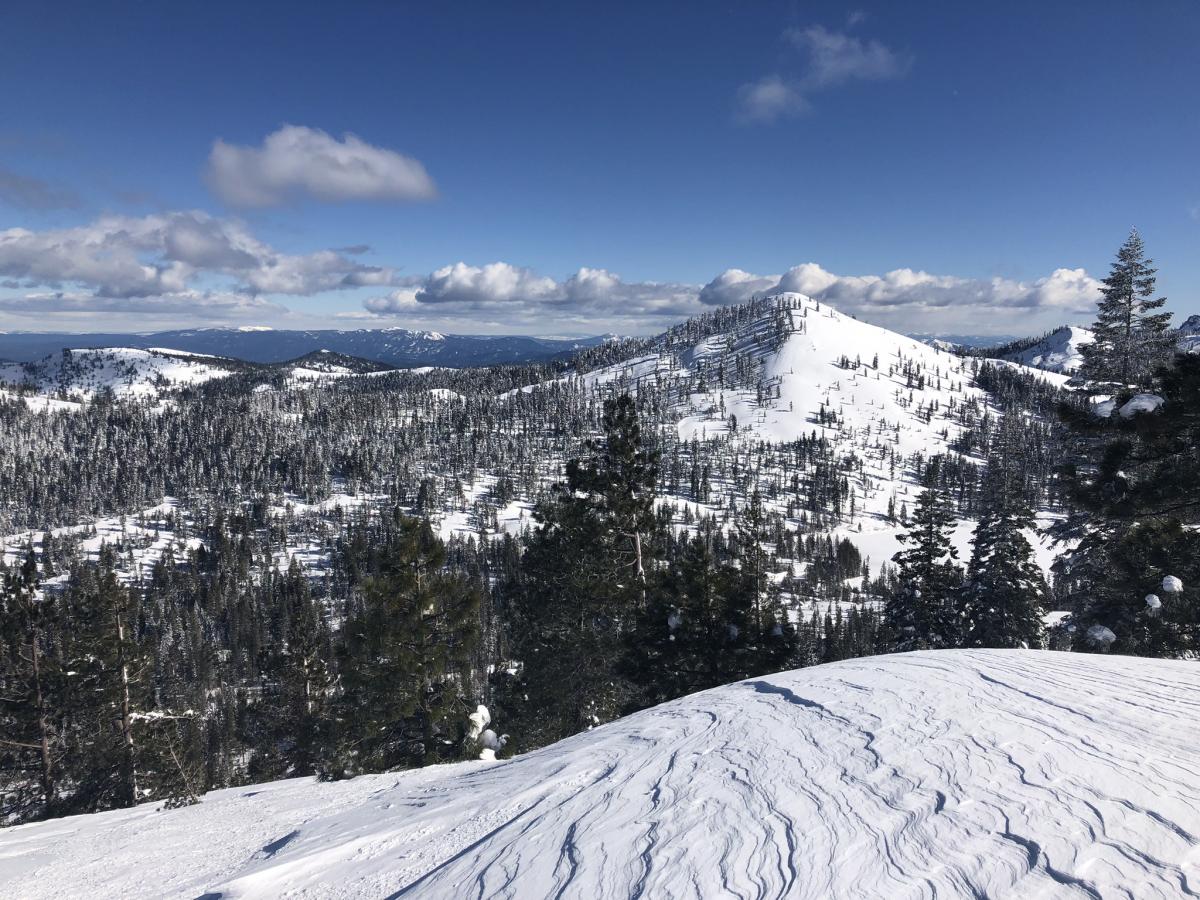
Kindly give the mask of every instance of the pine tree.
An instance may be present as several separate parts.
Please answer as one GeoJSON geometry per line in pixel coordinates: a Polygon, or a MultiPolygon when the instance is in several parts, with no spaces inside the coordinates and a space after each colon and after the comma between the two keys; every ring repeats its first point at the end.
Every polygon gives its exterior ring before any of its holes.
{"type": "Polygon", "coordinates": [[[1162,595],[1160,608],[1145,602],[1168,575],[1194,585],[1200,577],[1200,536],[1194,528],[1200,521],[1200,491],[1193,476],[1200,466],[1200,357],[1179,354],[1171,365],[1160,370],[1162,405],[1158,410],[1108,420],[1101,427],[1083,419],[1077,427],[1089,426],[1108,441],[1101,445],[1099,462],[1066,471],[1075,489],[1075,499],[1087,513],[1082,529],[1082,540],[1074,558],[1088,564],[1084,571],[1075,563],[1082,601],[1075,614],[1078,649],[1160,656],[1200,650],[1200,617],[1195,603],[1182,596],[1162,595]],[[1086,637],[1094,625],[1109,629],[1116,639],[1111,643],[1090,641],[1086,637]]]}
{"type": "Polygon", "coordinates": [[[13,822],[54,815],[58,801],[58,785],[62,775],[62,746],[54,708],[61,701],[62,673],[60,653],[53,635],[57,625],[57,605],[39,594],[36,562],[31,551],[22,567],[5,573],[0,562],[0,822],[13,822]]]}
{"type": "Polygon", "coordinates": [[[453,757],[461,743],[463,693],[471,681],[470,663],[475,654],[480,596],[464,578],[444,572],[446,549],[427,521],[398,517],[398,533],[382,562],[382,573],[363,584],[360,609],[345,623],[339,656],[340,694],[337,706],[337,745],[332,756],[322,764],[322,775],[333,778],[364,772],[376,772],[453,757]]]}
{"type": "Polygon", "coordinates": [[[603,427],[605,436],[603,441],[589,441],[587,448],[592,457],[585,461],[572,460],[567,467],[568,483],[589,495],[602,511],[607,529],[611,532],[611,547],[618,570],[613,573],[615,578],[623,579],[622,566],[632,568],[645,602],[647,580],[645,544],[654,528],[653,508],[660,453],[648,447],[642,437],[635,402],[628,393],[604,403],[603,427]]]}
{"type": "Polygon", "coordinates": [[[1144,242],[1135,228],[1119,250],[1108,277],[1104,279],[1097,320],[1093,326],[1094,342],[1081,348],[1083,359],[1079,377],[1092,382],[1092,393],[1120,393],[1130,388],[1147,387],[1151,384],[1155,370],[1171,356],[1174,339],[1169,329],[1171,313],[1159,311],[1165,303],[1166,297],[1155,297],[1156,270],[1145,256],[1144,242]]]}
{"type": "Polygon", "coordinates": [[[1044,606],[1048,593],[1047,584],[1023,530],[1034,527],[1034,514],[1026,501],[1014,459],[1006,454],[990,459],[984,483],[984,508],[973,537],[973,550],[962,592],[962,617],[964,621],[966,646],[1002,648],[1037,647],[1042,643],[1044,606]]]}
{"type": "Polygon", "coordinates": [[[269,688],[261,703],[264,728],[251,764],[251,776],[268,778],[316,774],[329,750],[329,702],[333,681],[330,653],[331,639],[320,612],[312,597],[308,582],[294,557],[285,576],[274,580],[279,608],[286,613],[284,640],[270,655],[263,668],[269,674],[269,688]]]}
{"type": "Polygon", "coordinates": [[[782,605],[779,589],[770,579],[770,555],[763,545],[767,540],[765,515],[760,494],[756,488],[738,515],[735,525],[736,537],[737,571],[726,608],[726,618],[737,633],[735,640],[741,660],[736,676],[729,681],[774,672],[786,667],[796,648],[796,632],[782,605]]]}
{"type": "Polygon", "coordinates": [[[727,627],[728,604],[737,573],[731,566],[720,564],[713,550],[711,535],[698,535],[685,542],[682,550],[655,584],[650,601],[639,615],[633,629],[627,636],[623,672],[639,689],[635,706],[649,706],[734,680],[741,667],[733,652],[740,646],[727,627]]]}
{"type": "Polygon", "coordinates": [[[897,584],[886,602],[885,617],[887,631],[886,644],[890,650],[901,651],[953,647],[959,643],[962,623],[955,607],[961,584],[961,570],[956,562],[957,554],[950,537],[954,524],[954,513],[937,488],[941,458],[934,458],[927,464],[922,480],[922,487],[906,533],[898,537],[907,547],[892,557],[898,568],[897,584]]]}
{"type": "Polygon", "coordinates": [[[514,695],[529,698],[503,712],[519,740],[529,747],[547,743],[613,718],[633,701],[633,688],[618,672],[625,637],[639,613],[648,606],[654,524],[653,508],[658,454],[644,445],[632,397],[625,395],[604,402],[604,439],[587,443],[588,458],[568,461],[565,480],[535,511],[539,526],[528,538],[518,583],[511,586],[512,604],[509,634],[514,656],[521,662],[521,689],[514,695]]]}

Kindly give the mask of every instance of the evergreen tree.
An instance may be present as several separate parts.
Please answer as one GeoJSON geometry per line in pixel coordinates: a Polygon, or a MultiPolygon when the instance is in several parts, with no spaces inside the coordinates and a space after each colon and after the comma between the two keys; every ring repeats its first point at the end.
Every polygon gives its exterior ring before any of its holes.
{"type": "Polygon", "coordinates": [[[86,777],[82,781],[77,801],[87,810],[135,805],[149,795],[145,771],[139,764],[142,756],[135,716],[149,696],[148,658],[133,637],[130,592],[119,582],[113,568],[112,549],[104,546],[99,571],[74,584],[70,602],[80,633],[72,648],[74,655],[72,669],[80,674],[76,693],[86,730],[81,737],[81,759],[86,761],[86,777]]]}
{"type": "Polygon", "coordinates": [[[625,637],[638,613],[648,606],[654,524],[653,508],[658,454],[644,445],[632,397],[623,395],[604,402],[604,440],[588,442],[588,458],[568,462],[565,479],[537,509],[538,528],[528,539],[518,584],[511,586],[513,608],[509,630],[513,654],[521,663],[521,688],[513,695],[528,698],[505,711],[519,740],[534,747],[612,719],[632,701],[633,687],[617,672],[625,637]]]}
{"type": "Polygon", "coordinates": [[[39,594],[36,562],[31,551],[22,567],[7,573],[0,562],[0,822],[20,821],[53,815],[57,808],[62,749],[55,707],[61,701],[62,671],[60,654],[54,638],[57,604],[39,594]]]}
{"type": "Polygon", "coordinates": [[[1108,440],[1101,445],[1099,461],[1067,469],[1077,500],[1087,513],[1071,574],[1080,580],[1081,601],[1075,615],[1079,649],[1142,655],[1171,655],[1200,649],[1197,606],[1183,597],[1161,592],[1158,608],[1145,602],[1168,575],[1181,578],[1184,584],[1195,584],[1200,575],[1200,537],[1194,527],[1200,522],[1200,491],[1192,474],[1200,467],[1200,357],[1179,354],[1173,364],[1160,370],[1162,405],[1156,410],[1101,421],[1080,415],[1075,425],[1108,440]],[[1115,638],[1110,644],[1086,638],[1094,625],[1110,630],[1115,638]]]}
{"type": "Polygon", "coordinates": [[[329,660],[330,636],[306,579],[294,557],[285,577],[276,579],[279,606],[286,614],[285,640],[271,655],[264,667],[270,676],[270,694],[263,699],[265,726],[250,769],[253,777],[278,777],[315,774],[328,753],[329,699],[333,678],[329,660]]]}
{"type": "Polygon", "coordinates": [[[742,667],[740,661],[740,643],[728,627],[729,605],[738,572],[730,566],[720,564],[713,550],[711,536],[698,535],[685,542],[682,550],[659,580],[649,602],[639,615],[634,628],[628,635],[623,671],[639,689],[636,706],[649,706],[735,680],[742,667]]]}
{"type": "Polygon", "coordinates": [[[760,493],[755,489],[735,522],[737,571],[726,608],[726,617],[736,649],[734,656],[742,658],[736,676],[729,681],[774,672],[786,668],[796,649],[796,632],[783,607],[778,587],[769,579],[771,556],[764,546],[767,539],[766,522],[760,493]]]}
{"type": "Polygon", "coordinates": [[[962,612],[966,646],[1002,648],[1039,647],[1043,639],[1043,617],[1048,588],[1031,546],[1022,530],[1034,527],[1034,516],[1024,497],[1018,469],[1007,454],[990,459],[984,484],[984,508],[972,540],[973,548],[962,593],[962,612]]]}
{"type": "Polygon", "coordinates": [[[1120,393],[1130,388],[1148,387],[1157,368],[1171,356],[1173,348],[1173,336],[1169,329],[1171,313],[1159,311],[1165,303],[1165,297],[1155,297],[1156,270],[1145,254],[1144,242],[1135,228],[1120,249],[1103,284],[1097,320],[1093,326],[1094,341],[1080,349],[1083,357],[1080,377],[1092,382],[1092,393],[1120,393]]]}
{"type": "Polygon", "coordinates": [[[886,645],[892,652],[957,646],[961,635],[961,620],[955,607],[961,584],[961,570],[956,562],[958,554],[950,539],[954,524],[953,511],[937,488],[941,459],[936,457],[927,464],[922,480],[922,491],[918,498],[906,533],[898,537],[907,547],[892,557],[898,568],[897,583],[886,602],[885,619],[887,630],[886,645]]]}
{"type": "MultiPolygon", "coordinates": [[[[397,536],[382,562],[382,573],[363,584],[360,607],[345,624],[339,656],[340,694],[337,706],[337,747],[321,769],[324,777],[337,777],[364,772],[377,772],[454,756],[461,742],[463,695],[472,678],[469,665],[475,654],[480,598],[478,591],[461,576],[445,573],[446,549],[427,521],[399,518],[397,536]]],[[[305,677],[316,677],[311,667],[305,677]]]]}

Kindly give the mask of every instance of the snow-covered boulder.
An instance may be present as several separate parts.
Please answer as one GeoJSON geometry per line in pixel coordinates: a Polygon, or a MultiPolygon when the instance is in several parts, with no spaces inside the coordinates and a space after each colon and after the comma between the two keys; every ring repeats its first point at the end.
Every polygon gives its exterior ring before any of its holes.
{"type": "Polygon", "coordinates": [[[1119,413],[1122,418],[1128,419],[1139,413],[1154,412],[1163,405],[1164,400],[1161,396],[1150,393],[1138,393],[1120,407],[1119,413]]]}
{"type": "Polygon", "coordinates": [[[1200,708],[1200,667],[1191,662],[1037,651],[938,651],[860,659],[744,681],[662,705],[525,755],[486,766],[467,763],[325,783],[308,778],[213,792],[197,806],[162,812],[154,805],[0,830],[0,896],[29,899],[77,897],[261,898],[294,897],[500,898],[759,897],[819,898],[968,897],[1179,897],[1200,881],[1195,839],[1200,830],[1200,708]]]}

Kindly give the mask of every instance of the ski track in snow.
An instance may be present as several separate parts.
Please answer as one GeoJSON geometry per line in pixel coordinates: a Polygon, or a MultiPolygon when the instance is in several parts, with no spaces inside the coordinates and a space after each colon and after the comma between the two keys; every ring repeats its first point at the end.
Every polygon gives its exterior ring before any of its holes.
{"type": "Polygon", "coordinates": [[[1194,663],[1023,651],[945,651],[861,659],[750,680],[671,702],[507,762],[459,764],[320,785],[307,778],[215,792],[196,807],[162,813],[153,805],[0,831],[0,897],[370,898],[1011,897],[1180,897],[1200,893],[1200,669],[1194,663]]]}

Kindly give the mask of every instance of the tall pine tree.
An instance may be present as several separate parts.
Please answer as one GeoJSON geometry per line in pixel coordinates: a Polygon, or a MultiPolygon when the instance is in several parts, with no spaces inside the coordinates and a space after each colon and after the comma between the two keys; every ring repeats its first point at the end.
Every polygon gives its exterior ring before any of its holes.
{"type": "Polygon", "coordinates": [[[57,605],[52,599],[42,597],[38,589],[37,566],[31,550],[23,566],[5,573],[0,562],[0,822],[22,821],[55,814],[58,803],[58,785],[62,775],[62,744],[56,712],[62,698],[63,673],[59,644],[54,640],[57,623],[57,605]]]}
{"type": "Polygon", "coordinates": [[[539,526],[528,539],[518,583],[511,587],[512,605],[509,633],[513,653],[521,665],[520,687],[510,695],[522,698],[504,712],[519,743],[529,747],[543,744],[612,719],[634,701],[634,689],[618,671],[625,636],[649,601],[656,524],[653,509],[659,455],[643,440],[633,399],[627,394],[604,401],[604,439],[587,443],[587,457],[567,463],[566,479],[536,511],[539,526]]]}
{"type": "MultiPolygon", "coordinates": [[[[469,664],[475,658],[480,597],[477,589],[462,577],[445,572],[446,549],[427,521],[398,517],[398,531],[383,560],[381,574],[364,582],[358,607],[345,624],[339,656],[340,694],[337,703],[336,746],[321,768],[324,777],[335,778],[365,772],[378,772],[457,756],[465,708],[475,708],[463,698],[474,677],[469,664]]],[[[317,677],[310,668],[307,678],[317,677]]]]}
{"type": "Polygon", "coordinates": [[[1079,375],[1091,383],[1091,392],[1119,394],[1127,389],[1148,387],[1152,381],[1155,370],[1172,355],[1174,337],[1169,329],[1171,313],[1158,311],[1165,305],[1165,297],[1155,297],[1156,270],[1145,254],[1144,242],[1135,228],[1120,249],[1102,286],[1097,320],[1093,326],[1094,341],[1081,348],[1083,360],[1079,375]]]}
{"type": "Polygon", "coordinates": [[[983,486],[983,510],[972,540],[973,549],[962,591],[962,614],[966,646],[1000,648],[1039,647],[1043,639],[1043,617],[1048,588],[1024,531],[1034,526],[1034,514],[1026,498],[1018,467],[1007,453],[1003,451],[990,459],[983,486]]]}
{"type": "Polygon", "coordinates": [[[961,620],[956,607],[962,579],[961,568],[956,564],[957,552],[950,539],[955,520],[952,509],[938,488],[940,457],[928,461],[922,479],[922,489],[910,519],[907,532],[898,538],[907,546],[892,557],[898,568],[897,582],[885,605],[886,647],[895,652],[957,646],[961,638],[961,620]]]}

